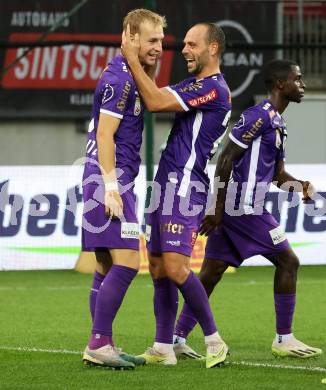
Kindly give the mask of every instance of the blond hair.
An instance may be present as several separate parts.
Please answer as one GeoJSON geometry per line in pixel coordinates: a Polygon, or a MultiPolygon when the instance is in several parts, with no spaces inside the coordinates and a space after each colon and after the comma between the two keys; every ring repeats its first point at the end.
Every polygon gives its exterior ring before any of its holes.
{"type": "Polygon", "coordinates": [[[145,9],[139,8],[141,9],[136,9],[129,12],[125,17],[123,21],[123,30],[126,30],[127,25],[130,24],[130,31],[132,34],[139,33],[140,24],[145,21],[151,22],[155,25],[161,25],[164,29],[167,25],[165,16],[162,16],[152,11],[145,9]]]}

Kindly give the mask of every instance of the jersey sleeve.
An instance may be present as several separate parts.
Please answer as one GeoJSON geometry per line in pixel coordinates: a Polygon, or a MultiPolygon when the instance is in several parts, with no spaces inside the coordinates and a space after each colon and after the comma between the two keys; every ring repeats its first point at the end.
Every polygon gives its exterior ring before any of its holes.
{"type": "Polygon", "coordinates": [[[262,134],[266,120],[266,118],[258,112],[245,111],[241,115],[239,120],[233,128],[229,134],[229,138],[235,143],[242,148],[247,149],[252,142],[262,134]]]}
{"type": "Polygon", "coordinates": [[[211,110],[215,109],[218,105],[219,101],[219,95],[217,85],[213,80],[206,79],[199,81],[190,81],[188,82],[184,81],[178,84],[166,87],[166,89],[172,93],[176,98],[185,112],[194,109],[207,110],[211,110]]]}
{"type": "Polygon", "coordinates": [[[101,104],[100,105],[100,112],[106,114],[110,115],[117,118],[122,119],[127,107],[127,103],[132,87],[130,80],[126,79],[119,80],[118,78],[109,80],[103,81],[100,93],[101,104]]]}

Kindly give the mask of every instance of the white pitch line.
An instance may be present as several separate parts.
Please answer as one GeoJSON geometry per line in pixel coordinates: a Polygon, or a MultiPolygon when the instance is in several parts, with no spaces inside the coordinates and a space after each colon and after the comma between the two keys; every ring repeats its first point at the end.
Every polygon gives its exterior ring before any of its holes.
{"type": "Polygon", "coordinates": [[[87,286],[51,286],[41,287],[43,286],[35,287],[27,287],[19,286],[15,287],[3,286],[5,287],[0,287],[0,291],[13,291],[11,290],[18,291],[25,291],[30,290],[41,289],[47,291],[57,291],[76,290],[86,290],[91,288],[87,286]]]}
{"type": "Polygon", "coordinates": [[[326,368],[324,367],[301,366],[282,365],[278,364],[263,363],[259,363],[246,361],[231,361],[231,362],[226,363],[231,365],[246,366],[250,367],[267,368],[283,369],[300,370],[311,371],[322,372],[326,372],[326,368]]]}
{"type": "Polygon", "coordinates": [[[68,350],[62,349],[63,350],[50,349],[46,349],[31,347],[16,347],[4,346],[0,346],[0,350],[14,351],[23,352],[38,352],[45,353],[64,354],[71,354],[80,355],[83,353],[81,352],[68,350]]]}
{"type": "MultiPolygon", "coordinates": [[[[284,369],[297,370],[301,370],[315,372],[326,372],[326,367],[300,366],[283,365],[279,364],[262,363],[246,361],[232,361],[227,363],[227,365],[232,365],[252,367],[265,368],[284,369]]],[[[61,349],[63,350],[47,349],[31,347],[20,347],[0,346],[0,350],[14,351],[21,352],[34,352],[47,353],[62,354],[66,354],[81,355],[83,352],[61,349]]]]}

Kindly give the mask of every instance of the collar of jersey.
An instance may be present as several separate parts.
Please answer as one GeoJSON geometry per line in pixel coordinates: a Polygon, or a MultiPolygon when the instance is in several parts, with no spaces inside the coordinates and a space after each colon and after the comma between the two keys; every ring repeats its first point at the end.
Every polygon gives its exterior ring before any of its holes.
{"type": "Polygon", "coordinates": [[[201,81],[202,80],[214,77],[214,76],[217,77],[221,75],[222,75],[221,71],[220,73],[216,73],[202,78],[200,79],[196,79],[194,76],[194,80],[197,82],[201,81]]]}

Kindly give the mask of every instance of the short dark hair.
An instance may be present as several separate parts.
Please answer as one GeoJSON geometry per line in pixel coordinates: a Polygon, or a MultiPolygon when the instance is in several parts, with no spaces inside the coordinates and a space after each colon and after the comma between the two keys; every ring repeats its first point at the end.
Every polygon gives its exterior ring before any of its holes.
{"type": "Polygon", "coordinates": [[[268,92],[272,91],[275,88],[277,81],[281,80],[284,81],[288,78],[288,76],[291,71],[293,66],[299,66],[296,62],[289,60],[273,59],[266,64],[264,68],[264,81],[268,92]]]}
{"type": "Polygon", "coordinates": [[[216,24],[212,22],[204,22],[196,24],[198,25],[202,25],[207,27],[207,32],[206,36],[208,44],[215,42],[217,42],[219,46],[219,51],[218,49],[219,55],[223,53],[225,49],[225,41],[226,41],[224,32],[221,27],[216,24]]]}

